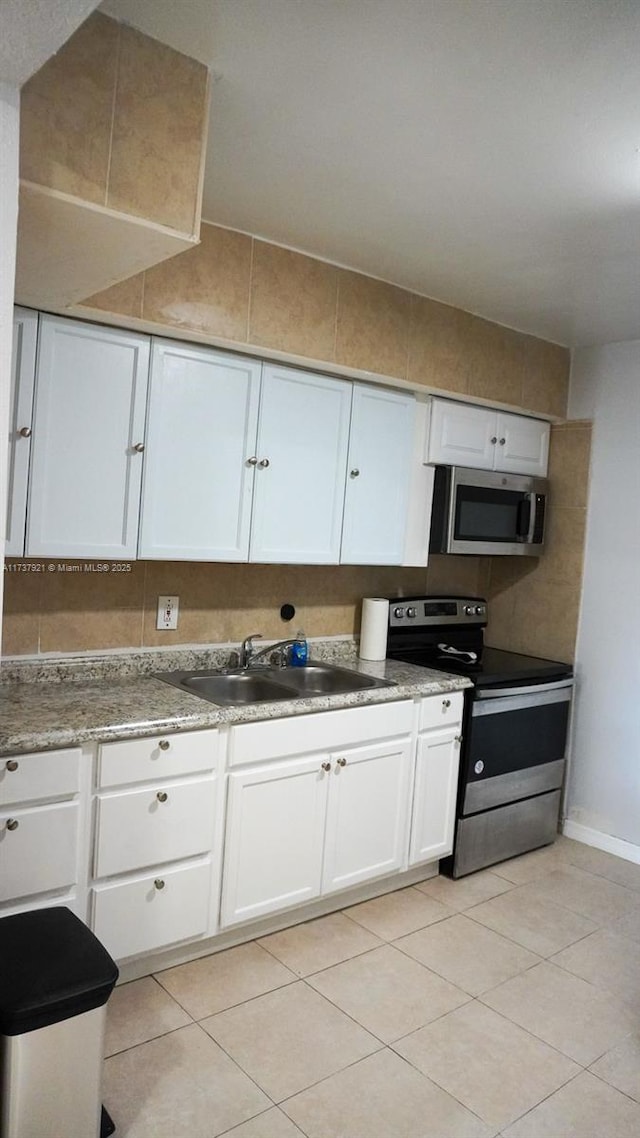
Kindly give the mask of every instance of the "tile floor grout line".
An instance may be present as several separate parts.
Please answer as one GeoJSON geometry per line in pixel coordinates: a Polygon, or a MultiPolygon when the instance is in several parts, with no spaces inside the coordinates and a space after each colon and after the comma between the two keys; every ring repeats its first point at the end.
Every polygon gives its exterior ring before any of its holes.
{"type": "MultiPolygon", "coordinates": [[[[592,1066],[584,1069],[586,1073],[591,1075],[596,1078],[606,1086],[622,1095],[637,1106],[640,1106],[640,1101],[624,1090],[610,1082],[603,1076],[597,1072],[592,1070],[592,1066]]],[[[594,1063],[598,1062],[603,1056],[600,1056],[594,1063]]],[[[609,1052],[605,1052],[602,1054],[606,1055],[609,1052]]]]}
{"type": "Polygon", "coordinates": [[[394,1051],[393,1053],[403,1062],[424,1079],[431,1083],[450,1097],[462,1107],[466,1111],[478,1119],[483,1125],[491,1127],[492,1123],[486,1123],[484,1119],[474,1110],[464,1103],[451,1091],[443,1087],[433,1078],[422,1071],[410,1060],[406,1057],[394,1051]]]}
{"type": "Polygon", "coordinates": [[[508,1123],[507,1126],[510,1127],[519,1122],[541,1106],[545,1102],[551,1098],[561,1090],[586,1072],[586,1068],[581,1068],[581,1070],[574,1074],[554,1090],[542,1098],[532,1107],[525,1111],[515,1119],[508,1123]]]}

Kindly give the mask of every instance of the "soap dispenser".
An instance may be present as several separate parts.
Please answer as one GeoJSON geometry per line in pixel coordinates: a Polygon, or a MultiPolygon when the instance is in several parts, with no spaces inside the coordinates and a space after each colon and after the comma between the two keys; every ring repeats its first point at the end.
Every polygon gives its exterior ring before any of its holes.
{"type": "Polygon", "coordinates": [[[296,635],[296,640],[291,647],[290,658],[290,662],[292,666],[300,667],[306,665],[308,658],[308,646],[305,635],[304,630],[299,630],[296,635]]]}

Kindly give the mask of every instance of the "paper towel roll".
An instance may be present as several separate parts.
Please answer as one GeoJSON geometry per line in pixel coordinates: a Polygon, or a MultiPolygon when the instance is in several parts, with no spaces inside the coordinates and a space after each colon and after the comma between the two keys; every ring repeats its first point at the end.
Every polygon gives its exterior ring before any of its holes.
{"type": "Polygon", "coordinates": [[[386,656],[389,602],[385,599],[377,598],[364,598],[362,604],[362,614],[359,653],[360,659],[375,661],[385,660],[386,656]]]}

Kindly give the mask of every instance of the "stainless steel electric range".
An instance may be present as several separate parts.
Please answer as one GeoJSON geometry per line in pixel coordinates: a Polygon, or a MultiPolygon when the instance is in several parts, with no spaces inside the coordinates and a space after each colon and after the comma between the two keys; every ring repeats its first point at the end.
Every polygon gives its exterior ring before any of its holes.
{"type": "Polygon", "coordinates": [[[466,695],[453,856],[442,861],[441,868],[455,878],[552,842],[556,839],[565,764],[565,751],[574,672],[569,664],[512,653],[484,646],[484,629],[487,623],[487,601],[482,598],[431,596],[416,596],[390,600],[387,657],[467,676],[474,682],[466,695]]]}

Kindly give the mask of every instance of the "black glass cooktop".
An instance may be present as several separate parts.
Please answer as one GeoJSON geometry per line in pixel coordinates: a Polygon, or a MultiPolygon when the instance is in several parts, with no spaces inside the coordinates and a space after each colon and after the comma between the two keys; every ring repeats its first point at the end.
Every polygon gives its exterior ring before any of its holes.
{"type": "Polygon", "coordinates": [[[393,653],[394,658],[456,674],[468,676],[479,687],[515,686],[519,684],[548,682],[572,676],[572,668],[570,664],[483,647],[478,661],[458,660],[440,654],[432,648],[404,648],[400,654],[393,653]]]}

